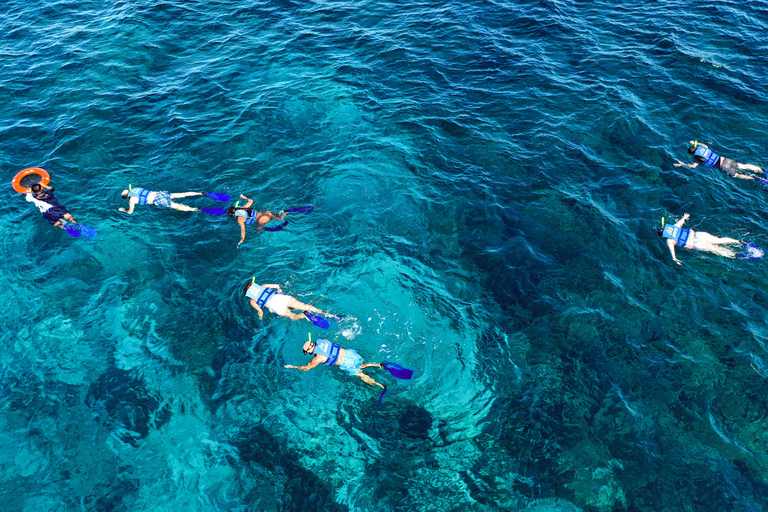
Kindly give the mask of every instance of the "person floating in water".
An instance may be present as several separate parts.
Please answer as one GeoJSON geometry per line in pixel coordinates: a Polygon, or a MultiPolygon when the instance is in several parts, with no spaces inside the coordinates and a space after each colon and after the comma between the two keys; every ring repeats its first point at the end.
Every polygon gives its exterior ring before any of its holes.
{"type": "Polygon", "coordinates": [[[689,164],[679,161],[674,166],[686,166],[691,168],[695,168],[700,164],[706,167],[716,167],[729,176],[744,179],[755,179],[755,177],[747,174],[738,173],[739,170],[745,170],[765,173],[764,169],[752,164],[743,164],[727,158],[719,156],[705,145],[696,141],[690,141],[691,146],[688,149],[688,153],[693,155],[695,163],[689,164]]]}
{"type": "Polygon", "coordinates": [[[724,257],[733,258],[737,256],[736,252],[731,249],[721,246],[725,245],[734,244],[744,245],[744,242],[731,238],[719,238],[705,232],[690,230],[682,227],[686,220],[690,219],[690,214],[686,213],[678,222],[673,225],[664,226],[662,221],[662,226],[656,233],[666,239],[672,258],[677,264],[682,265],[682,262],[676,257],[675,250],[675,246],[702,251],[710,252],[724,257]]]}
{"type": "Polygon", "coordinates": [[[280,316],[287,317],[295,321],[305,319],[311,321],[303,311],[308,311],[320,314],[325,313],[313,306],[302,303],[290,296],[283,294],[280,285],[276,284],[269,284],[259,285],[251,281],[245,287],[245,296],[249,299],[250,304],[257,312],[260,320],[263,318],[263,307],[280,316]],[[291,309],[301,310],[301,313],[294,313],[291,309]]]}
{"type": "Polygon", "coordinates": [[[136,205],[155,205],[164,208],[168,208],[183,211],[196,211],[200,210],[180,203],[173,202],[172,199],[205,195],[205,193],[201,192],[170,193],[166,191],[151,191],[147,189],[137,188],[132,188],[129,190],[123,190],[121,195],[123,199],[129,199],[129,209],[119,208],[119,211],[129,214],[133,213],[136,205]]]}
{"type": "Polygon", "coordinates": [[[386,390],[386,386],[379,383],[369,376],[364,374],[362,370],[371,367],[384,368],[381,363],[364,363],[362,358],[354,349],[345,349],[337,345],[326,339],[321,339],[316,342],[308,341],[303,345],[303,354],[314,354],[312,360],[306,365],[301,366],[285,365],[285,368],[308,371],[321,364],[326,364],[330,366],[338,366],[350,376],[358,376],[366,383],[373,386],[378,386],[386,390]]]}
{"type": "Polygon", "coordinates": [[[31,192],[26,193],[26,200],[32,202],[40,211],[48,222],[58,228],[65,229],[63,220],[70,221],[73,225],[78,223],[64,206],[60,204],[54,196],[54,188],[47,185],[43,185],[36,183],[31,186],[31,192]]]}
{"type": "Polygon", "coordinates": [[[277,215],[268,210],[258,211],[250,207],[253,205],[253,200],[241,194],[241,199],[247,200],[246,204],[242,207],[231,207],[228,211],[228,216],[236,218],[241,230],[241,237],[237,247],[239,247],[244,242],[246,235],[246,226],[255,224],[258,231],[262,230],[266,224],[273,220],[282,221],[284,220],[286,213],[281,215],[277,215]]]}

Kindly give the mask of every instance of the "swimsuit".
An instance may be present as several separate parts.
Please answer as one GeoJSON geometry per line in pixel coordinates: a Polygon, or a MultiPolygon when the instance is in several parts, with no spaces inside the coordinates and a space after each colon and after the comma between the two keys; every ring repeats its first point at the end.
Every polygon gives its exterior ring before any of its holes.
{"type": "Polygon", "coordinates": [[[171,208],[172,203],[169,191],[158,191],[153,201],[153,204],[160,207],[171,208]]]}
{"type": "Polygon", "coordinates": [[[346,349],[345,355],[343,360],[340,365],[340,369],[344,371],[349,375],[352,376],[356,375],[361,372],[361,366],[363,362],[362,356],[359,355],[355,350],[351,349],[346,349]]]}

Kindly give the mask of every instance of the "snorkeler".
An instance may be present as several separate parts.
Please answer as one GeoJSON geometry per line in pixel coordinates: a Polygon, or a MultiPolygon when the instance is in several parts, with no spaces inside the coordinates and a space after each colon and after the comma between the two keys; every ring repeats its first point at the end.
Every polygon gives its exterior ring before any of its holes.
{"type": "Polygon", "coordinates": [[[65,229],[64,220],[71,222],[73,224],[78,224],[65,207],[58,202],[53,193],[55,189],[47,185],[43,185],[36,183],[31,186],[31,192],[26,193],[26,200],[32,202],[40,211],[48,222],[58,228],[65,229]]]}
{"type": "Polygon", "coordinates": [[[345,349],[337,345],[326,339],[321,339],[317,342],[307,341],[303,347],[303,354],[313,354],[314,356],[308,364],[301,366],[285,365],[285,368],[297,369],[304,371],[308,371],[321,364],[326,364],[330,366],[338,366],[350,376],[358,376],[366,383],[373,386],[378,386],[386,390],[386,386],[379,383],[369,376],[363,373],[363,369],[371,367],[384,368],[383,364],[379,363],[364,363],[362,358],[354,349],[345,349]]]}
{"type": "Polygon", "coordinates": [[[662,227],[658,229],[657,234],[665,238],[673,259],[677,264],[682,265],[682,262],[676,257],[675,250],[676,245],[684,248],[710,252],[724,257],[733,258],[737,256],[736,252],[728,248],[722,247],[722,245],[733,244],[744,244],[744,242],[731,238],[719,238],[705,232],[691,230],[682,228],[685,221],[690,218],[690,214],[686,213],[678,222],[673,225],[664,226],[662,218],[662,227]]]}
{"type": "Polygon", "coordinates": [[[295,321],[305,319],[313,323],[311,312],[309,315],[305,314],[306,311],[322,314],[328,314],[313,306],[302,303],[290,296],[283,294],[280,285],[276,284],[270,284],[258,285],[253,280],[246,285],[244,292],[252,307],[257,310],[259,319],[263,318],[263,307],[280,316],[287,317],[295,321]],[[294,313],[291,309],[301,310],[301,313],[294,313]]]}
{"type": "Polygon", "coordinates": [[[755,179],[755,177],[747,174],[742,174],[737,171],[744,170],[766,173],[764,169],[752,164],[743,164],[727,158],[718,155],[709,149],[707,145],[694,141],[690,141],[691,146],[688,149],[688,153],[693,155],[693,159],[697,162],[689,164],[679,161],[674,166],[686,166],[691,168],[695,168],[700,164],[706,167],[715,167],[729,176],[744,179],[755,179]]]}
{"type": "MultiPolygon", "coordinates": [[[[252,208],[253,200],[241,194],[241,199],[247,200],[246,204],[242,207],[230,207],[227,214],[231,217],[236,217],[241,231],[241,237],[239,242],[237,248],[244,242],[246,235],[246,225],[256,225],[256,230],[269,229],[264,227],[267,223],[273,220],[283,221],[287,212],[279,216],[268,210],[262,211],[256,211],[252,208]]],[[[282,229],[283,225],[272,229],[277,230],[282,229]]]]}
{"type": "Polygon", "coordinates": [[[200,210],[180,203],[173,202],[172,199],[187,197],[206,195],[205,193],[199,192],[171,193],[164,191],[151,191],[147,189],[137,188],[132,188],[128,190],[123,190],[121,195],[123,199],[129,199],[129,209],[119,208],[119,211],[129,214],[133,213],[136,205],[155,205],[164,208],[168,208],[183,211],[196,211],[200,210]]]}

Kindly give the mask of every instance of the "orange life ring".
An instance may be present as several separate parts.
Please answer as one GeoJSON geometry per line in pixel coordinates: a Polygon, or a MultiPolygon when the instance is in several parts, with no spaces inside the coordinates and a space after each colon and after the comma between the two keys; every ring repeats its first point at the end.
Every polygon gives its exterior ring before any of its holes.
{"type": "Polygon", "coordinates": [[[31,192],[31,188],[26,188],[21,185],[21,180],[29,175],[38,174],[41,178],[39,182],[44,186],[50,182],[50,175],[44,169],[32,167],[25,169],[20,172],[13,178],[12,183],[14,190],[20,193],[27,193],[31,192]]]}

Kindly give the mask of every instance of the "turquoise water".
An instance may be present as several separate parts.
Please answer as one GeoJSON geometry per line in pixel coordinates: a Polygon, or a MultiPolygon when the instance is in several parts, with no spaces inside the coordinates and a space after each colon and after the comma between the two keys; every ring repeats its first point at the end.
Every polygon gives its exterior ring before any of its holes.
{"type": "MultiPolygon", "coordinates": [[[[768,70],[766,2],[410,2],[54,2],[43,5],[12,0],[2,4],[0,161],[8,183],[0,221],[3,255],[0,373],[0,509],[10,511],[116,510],[551,511],[765,510],[768,506],[768,334],[766,265],[680,250],[681,268],[674,264],[653,228],[690,211],[692,228],[768,246],[765,187],[711,170],[674,167],[693,138],[740,162],[768,166],[764,148],[768,70]],[[314,213],[294,216],[284,232],[252,232],[238,251],[239,228],[230,218],[141,207],[130,218],[117,211],[126,185],[178,192],[205,190],[254,197],[257,207],[278,210],[312,203],[314,213]],[[390,387],[381,407],[376,390],[325,366],[304,374],[282,367],[307,363],[300,347],[308,335],[325,336],[373,361],[391,360],[416,371],[413,381],[398,381],[378,369],[367,372],[390,387]],[[50,171],[57,198],[82,222],[100,231],[94,240],[69,238],[9,187],[15,172],[32,165],[50,171]],[[251,275],[317,307],[346,315],[328,331],[266,313],[261,322],[240,294],[251,275]]],[[[205,198],[187,198],[191,206],[221,206],[205,198]]]]}

